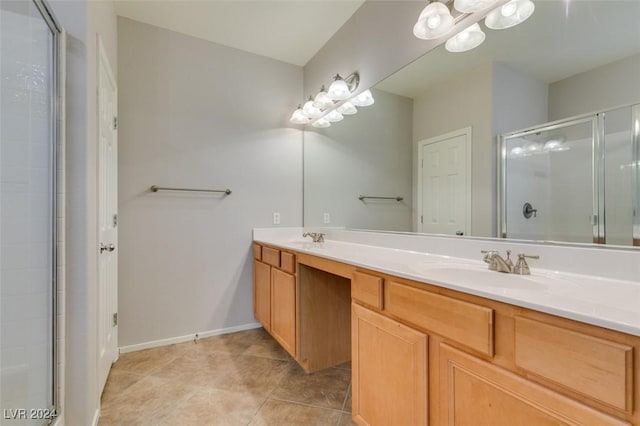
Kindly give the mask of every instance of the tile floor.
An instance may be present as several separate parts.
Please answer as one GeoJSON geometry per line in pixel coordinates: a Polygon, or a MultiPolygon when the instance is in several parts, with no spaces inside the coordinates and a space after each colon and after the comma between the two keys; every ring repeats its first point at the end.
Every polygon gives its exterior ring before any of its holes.
{"type": "Polygon", "coordinates": [[[307,375],[264,329],[254,329],[185,343],[122,354],[111,370],[103,395],[99,426],[120,425],[165,425],[169,426],[210,425],[232,426],[237,425],[327,425],[336,426],[351,425],[351,365],[344,365],[307,375]]]}

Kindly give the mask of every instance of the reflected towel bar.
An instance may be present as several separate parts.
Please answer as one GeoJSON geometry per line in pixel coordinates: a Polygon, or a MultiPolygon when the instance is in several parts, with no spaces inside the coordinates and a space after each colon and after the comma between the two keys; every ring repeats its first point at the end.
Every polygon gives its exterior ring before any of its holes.
{"type": "Polygon", "coordinates": [[[156,192],[164,190],[167,191],[181,191],[196,192],[219,193],[223,193],[227,196],[233,192],[229,189],[221,190],[198,189],[180,188],[166,187],[162,187],[155,185],[150,187],[150,192],[156,192]]]}
{"type": "Polygon", "coordinates": [[[369,199],[373,199],[390,200],[394,200],[399,202],[403,200],[403,197],[386,197],[372,196],[368,196],[360,195],[359,198],[359,200],[364,201],[362,200],[369,199]]]}

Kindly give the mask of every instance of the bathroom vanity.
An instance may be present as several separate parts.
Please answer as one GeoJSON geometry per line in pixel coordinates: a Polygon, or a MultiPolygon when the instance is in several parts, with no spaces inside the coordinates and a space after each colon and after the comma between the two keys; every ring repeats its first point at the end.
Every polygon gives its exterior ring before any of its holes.
{"type": "Polygon", "coordinates": [[[552,425],[560,424],[611,425],[640,424],[640,369],[640,286],[637,282],[537,270],[534,263],[531,276],[524,277],[488,271],[484,263],[457,257],[331,240],[315,243],[258,233],[254,235],[254,306],[256,318],[308,373],[352,360],[353,421],[363,425],[457,424],[462,425],[552,425]]]}

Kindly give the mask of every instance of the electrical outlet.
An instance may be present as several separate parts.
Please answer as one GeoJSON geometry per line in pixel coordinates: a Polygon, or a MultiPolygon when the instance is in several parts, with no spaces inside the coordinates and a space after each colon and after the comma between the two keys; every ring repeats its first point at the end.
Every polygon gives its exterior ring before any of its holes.
{"type": "Polygon", "coordinates": [[[275,225],[279,225],[280,223],[280,213],[278,212],[274,212],[273,215],[273,224],[275,225]]]}
{"type": "Polygon", "coordinates": [[[323,216],[323,223],[325,224],[329,224],[330,222],[330,213],[324,213],[323,216]]]}

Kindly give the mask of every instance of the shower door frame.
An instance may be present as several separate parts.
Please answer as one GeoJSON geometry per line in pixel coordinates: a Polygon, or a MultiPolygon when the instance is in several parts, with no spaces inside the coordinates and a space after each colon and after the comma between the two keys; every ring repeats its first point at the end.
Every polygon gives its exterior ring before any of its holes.
{"type": "MultiPolygon", "coordinates": [[[[592,122],[592,160],[591,164],[592,186],[592,230],[592,243],[602,244],[606,243],[604,199],[604,147],[602,143],[604,132],[603,113],[617,108],[611,108],[605,110],[547,123],[539,127],[534,127],[523,130],[498,135],[498,158],[497,217],[498,237],[507,239],[506,196],[507,184],[506,180],[507,164],[507,140],[522,137],[542,132],[592,122]]],[[[563,243],[571,243],[566,241],[556,241],[563,243]]]]}
{"type": "Polygon", "coordinates": [[[59,320],[58,297],[58,236],[64,233],[64,229],[58,229],[58,191],[59,187],[58,176],[59,166],[64,163],[61,157],[65,153],[57,151],[63,146],[64,136],[64,78],[65,38],[63,29],[45,0],[32,0],[52,34],[51,59],[52,68],[50,97],[51,151],[51,207],[52,211],[51,224],[52,233],[51,238],[51,291],[52,315],[51,322],[52,372],[51,407],[52,423],[61,413],[61,397],[58,390],[62,374],[58,346],[58,325],[59,320]]]}

